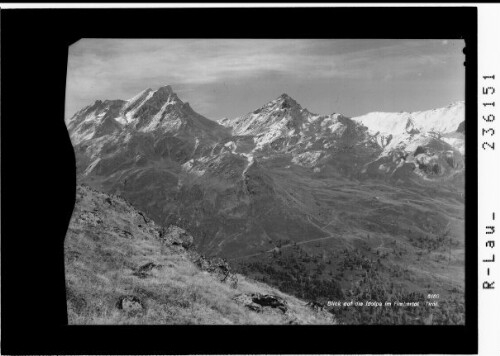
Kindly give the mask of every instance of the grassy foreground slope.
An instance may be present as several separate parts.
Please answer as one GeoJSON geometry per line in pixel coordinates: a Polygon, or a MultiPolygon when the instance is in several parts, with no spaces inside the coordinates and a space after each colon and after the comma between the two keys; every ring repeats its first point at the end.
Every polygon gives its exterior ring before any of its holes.
{"type": "Polygon", "coordinates": [[[197,253],[189,251],[189,241],[181,240],[167,229],[159,226],[120,197],[100,193],[86,186],[78,186],[75,207],[65,242],[66,286],[69,324],[335,324],[331,313],[309,307],[304,301],[283,293],[265,284],[237,275],[237,283],[224,283],[214,272],[198,267],[193,258],[197,253]],[[286,304],[285,308],[257,305],[251,301],[254,296],[271,296],[286,304]]]}

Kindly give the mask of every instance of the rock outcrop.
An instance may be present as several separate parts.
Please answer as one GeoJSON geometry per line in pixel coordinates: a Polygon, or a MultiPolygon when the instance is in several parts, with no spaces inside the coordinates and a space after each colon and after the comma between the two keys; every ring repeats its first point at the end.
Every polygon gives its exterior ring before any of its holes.
{"type": "Polygon", "coordinates": [[[225,259],[219,258],[208,258],[195,252],[190,252],[189,256],[196,266],[202,270],[207,272],[213,275],[220,281],[229,284],[232,288],[236,288],[238,283],[238,279],[236,274],[232,273],[229,265],[225,259]]]}
{"type": "Polygon", "coordinates": [[[178,246],[182,246],[183,248],[187,249],[192,246],[193,242],[193,237],[183,229],[177,226],[171,225],[167,229],[163,229],[160,237],[163,241],[165,243],[178,246]]]}
{"type": "Polygon", "coordinates": [[[249,309],[256,312],[263,312],[267,308],[278,310],[282,312],[282,313],[286,313],[287,309],[287,303],[284,299],[279,297],[275,295],[254,293],[250,294],[242,294],[235,297],[234,300],[242,304],[249,309]]]}

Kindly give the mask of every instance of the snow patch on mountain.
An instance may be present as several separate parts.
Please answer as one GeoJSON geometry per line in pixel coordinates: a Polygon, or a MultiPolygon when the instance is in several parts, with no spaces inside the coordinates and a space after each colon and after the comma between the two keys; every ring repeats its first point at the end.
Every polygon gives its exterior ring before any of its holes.
{"type": "Polygon", "coordinates": [[[207,162],[210,159],[206,157],[202,157],[202,158],[197,160],[193,159],[191,159],[183,164],[182,163],[181,167],[183,171],[194,175],[199,177],[203,176],[206,172],[205,170],[199,168],[197,164],[202,164],[207,162]]]}
{"type": "Polygon", "coordinates": [[[79,130],[75,130],[72,136],[72,140],[74,145],[77,145],[84,141],[92,139],[95,133],[95,127],[92,127],[92,128],[86,131],[79,130]]]}
{"type": "Polygon", "coordinates": [[[159,112],[154,116],[149,124],[140,131],[146,132],[155,130],[160,123],[164,116],[167,108],[170,105],[174,104],[175,102],[170,96],[168,100],[168,101],[164,103],[159,112]]]}
{"type": "Polygon", "coordinates": [[[282,135],[282,128],[278,126],[274,126],[276,127],[271,127],[267,132],[260,134],[259,134],[254,137],[255,149],[256,150],[262,149],[265,145],[271,144],[271,143],[282,135]]]}
{"type": "Polygon", "coordinates": [[[242,173],[242,178],[244,179],[247,172],[249,168],[253,165],[255,161],[254,160],[254,156],[250,154],[247,154],[243,153],[242,155],[246,157],[247,161],[247,164],[242,173]]]}
{"type": "Polygon", "coordinates": [[[343,116],[340,114],[334,114],[330,115],[321,117],[320,126],[323,130],[329,130],[331,134],[334,134],[338,136],[341,136],[347,128],[340,120],[343,116]]]}
{"type": "Polygon", "coordinates": [[[129,132],[127,132],[123,140],[124,143],[128,143],[132,137],[131,133],[129,132]]]}
{"type": "Polygon", "coordinates": [[[230,149],[233,154],[236,154],[236,152],[235,152],[237,148],[237,146],[234,141],[230,141],[226,143],[225,144],[224,146],[230,149]]]}
{"type": "Polygon", "coordinates": [[[465,154],[465,141],[463,138],[455,137],[441,137],[441,140],[447,143],[456,149],[463,155],[465,154]]]}
{"type": "Polygon", "coordinates": [[[148,88],[127,101],[127,102],[122,109],[121,114],[122,118],[121,121],[125,121],[128,124],[133,121],[133,117],[140,107],[152,97],[155,92],[152,89],[148,88]]]}
{"type": "MultiPolygon", "coordinates": [[[[92,106],[88,106],[80,111],[71,118],[67,123],[68,127],[72,129],[73,133],[71,138],[74,144],[79,144],[84,141],[89,140],[93,137],[96,131],[97,126],[100,122],[105,114],[104,112],[98,114],[97,108],[88,113],[88,110],[92,109],[92,106]],[[82,118],[81,115],[85,115],[82,118]],[[79,115],[80,117],[76,116],[79,115]]],[[[99,105],[97,101],[94,105],[95,106],[99,105]]]]}
{"type": "Polygon", "coordinates": [[[96,166],[101,160],[101,158],[97,158],[86,168],[83,174],[85,176],[89,175],[94,169],[96,166]]]}

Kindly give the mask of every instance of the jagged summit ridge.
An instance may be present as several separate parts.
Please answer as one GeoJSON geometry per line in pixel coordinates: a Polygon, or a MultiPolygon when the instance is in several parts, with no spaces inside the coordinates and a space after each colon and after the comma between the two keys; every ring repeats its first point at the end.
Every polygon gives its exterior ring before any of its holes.
{"type": "Polygon", "coordinates": [[[169,84],[155,90],[148,88],[140,92],[128,100],[98,100],[93,104],[86,107],[79,111],[66,122],[72,139],[75,144],[107,134],[117,134],[124,131],[153,132],[157,131],[166,132],[176,132],[184,128],[193,128],[202,136],[204,131],[221,130],[218,124],[195,112],[187,102],[183,102],[169,84]]]}
{"type": "Polygon", "coordinates": [[[297,110],[299,111],[304,110],[298,102],[293,98],[287,94],[283,92],[280,96],[266,104],[260,109],[271,108],[274,110],[297,110]]]}
{"type": "Polygon", "coordinates": [[[232,119],[224,118],[218,121],[222,125],[232,128],[233,134],[238,135],[255,135],[269,131],[281,130],[284,126],[289,125],[287,127],[300,125],[301,122],[305,120],[310,113],[305,109],[294,99],[284,92],[283,94],[265,104],[259,108],[243,116],[232,119]]]}
{"type": "Polygon", "coordinates": [[[277,99],[278,100],[281,102],[286,102],[295,104],[300,106],[295,99],[294,99],[286,93],[282,93],[277,99]]]}
{"type": "Polygon", "coordinates": [[[173,105],[179,108],[185,105],[179,98],[169,85],[165,85],[156,90],[153,90],[149,88],[141,92],[127,101],[120,114],[121,114],[117,121],[123,124],[128,124],[143,113],[140,108],[149,108],[149,111],[155,111],[156,114],[167,106],[173,105]]]}

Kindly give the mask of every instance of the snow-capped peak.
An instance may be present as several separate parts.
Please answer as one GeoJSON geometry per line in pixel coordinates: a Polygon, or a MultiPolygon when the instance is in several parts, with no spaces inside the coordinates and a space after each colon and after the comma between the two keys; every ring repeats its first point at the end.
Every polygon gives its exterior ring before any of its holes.
{"type": "Polygon", "coordinates": [[[450,145],[461,153],[464,154],[464,141],[463,137],[458,136],[465,120],[465,109],[463,100],[449,104],[445,107],[430,110],[414,112],[400,112],[396,113],[380,112],[373,112],[357,117],[352,118],[352,120],[368,128],[369,133],[384,150],[383,155],[398,149],[411,150],[415,150],[417,146],[435,138],[440,139],[450,145]]]}

